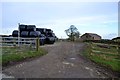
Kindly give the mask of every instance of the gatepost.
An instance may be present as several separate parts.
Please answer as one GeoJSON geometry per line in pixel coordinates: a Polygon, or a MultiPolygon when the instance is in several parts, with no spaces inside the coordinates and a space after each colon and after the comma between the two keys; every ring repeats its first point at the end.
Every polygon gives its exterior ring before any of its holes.
{"type": "Polygon", "coordinates": [[[39,38],[38,36],[36,39],[36,51],[40,50],[39,49],[39,43],[40,45],[39,41],[40,43],[39,38]]]}

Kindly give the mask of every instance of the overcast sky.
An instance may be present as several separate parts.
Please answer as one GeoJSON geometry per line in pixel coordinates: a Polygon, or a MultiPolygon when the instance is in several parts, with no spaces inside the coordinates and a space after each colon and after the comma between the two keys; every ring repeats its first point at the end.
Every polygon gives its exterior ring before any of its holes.
{"type": "Polygon", "coordinates": [[[102,36],[102,38],[107,39],[111,39],[118,36],[118,2],[5,2],[3,3],[2,4],[2,31],[0,31],[0,34],[7,34],[11,35],[13,30],[16,30],[18,27],[18,23],[25,24],[33,24],[40,28],[50,28],[53,30],[57,37],[61,38],[67,38],[66,34],[65,34],[64,30],[69,28],[71,24],[72,25],[75,25],[81,34],[88,33],[96,33],[102,36]]]}

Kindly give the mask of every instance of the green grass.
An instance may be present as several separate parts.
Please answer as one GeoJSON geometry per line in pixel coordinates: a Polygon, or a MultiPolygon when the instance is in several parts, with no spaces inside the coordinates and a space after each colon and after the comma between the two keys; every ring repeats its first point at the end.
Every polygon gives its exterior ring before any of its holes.
{"type": "Polygon", "coordinates": [[[3,66],[9,64],[11,62],[16,62],[24,60],[30,58],[38,57],[43,55],[47,53],[44,49],[40,48],[39,49],[37,52],[35,49],[23,47],[24,48],[20,48],[14,47],[15,48],[10,47],[12,48],[8,47],[3,47],[2,50],[2,56],[1,55],[0,58],[2,57],[2,60],[3,61],[1,61],[3,66]]]}
{"type": "Polygon", "coordinates": [[[110,68],[115,71],[120,71],[120,66],[119,68],[120,62],[119,61],[112,59],[114,60],[105,60],[102,58],[98,56],[91,56],[90,59],[91,59],[97,63],[101,64],[102,65],[110,68]]]}
{"type": "MultiPolygon", "coordinates": [[[[116,47],[110,47],[110,49],[108,48],[101,48],[96,45],[100,45],[96,43],[94,43],[93,42],[92,47],[95,47],[92,49],[97,50],[103,52],[109,52],[114,54],[118,54],[118,49],[117,51],[116,47]]],[[[103,43],[102,45],[104,45],[103,43]]]]}
{"type": "Polygon", "coordinates": [[[94,45],[94,42],[91,46],[88,42],[87,45],[87,46],[83,53],[83,54],[89,58],[93,61],[99,64],[107,67],[108,68],[113,69],[111,70],[120,72],[120,59],[119,58],[120,54],[118,54],[118,49],[114,48],[115,47],[110,47],[110,49],[104,48],[102,48],[98,47],[96,43],[94,45]],[[95,50],[100,52],[94,52],[91,50],[95,50]]]}

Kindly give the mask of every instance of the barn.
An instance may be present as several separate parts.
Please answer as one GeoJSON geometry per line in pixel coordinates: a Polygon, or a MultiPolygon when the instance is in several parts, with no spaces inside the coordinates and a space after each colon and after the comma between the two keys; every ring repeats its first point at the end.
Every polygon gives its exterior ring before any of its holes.
{"type": "Polygon", "coordinates": [[[86,33],[82,35],[81,38],[83,40],[101,40],[101,36],[97,34],[93,33],[86,33]]]}

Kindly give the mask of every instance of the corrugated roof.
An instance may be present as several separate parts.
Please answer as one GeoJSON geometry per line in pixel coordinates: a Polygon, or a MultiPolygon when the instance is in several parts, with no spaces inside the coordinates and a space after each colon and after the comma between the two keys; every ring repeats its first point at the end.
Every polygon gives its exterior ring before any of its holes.
{"type": "Polygon", "coordinates": [[[89,34],[91,36],[97,37],[96,36],[102,37],[95,33],[86,33],[89,34]]]}
{"type": "Polygon", "coordinates": [[[87,34],[91,36],[96,37],[96,36],[99,37],[97,36],[101,37],[101,36],[95,33],[86,33],[81,36],[85,36],[83,35],[87,34]]]}

